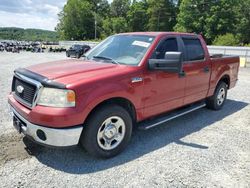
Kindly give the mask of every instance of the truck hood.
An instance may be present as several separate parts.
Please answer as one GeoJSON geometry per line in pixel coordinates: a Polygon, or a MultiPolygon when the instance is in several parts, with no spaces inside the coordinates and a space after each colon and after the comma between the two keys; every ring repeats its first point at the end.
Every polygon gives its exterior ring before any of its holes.
{"type": "Polygon", "coordinates": [[[117,65],[109,63],[104,63],[92,61],[76,60],[64,60],[62,61],[57,61],[39,64],[28,67],[27,69],[31,71],[39,74],[48,78],[49,79],[53,80],[58,79],[72,75],[75,75],[79,73],[90,73],[94,71],[102,71],[108,69],[112,69],[116,67],[117,65]]]}
{"type": "Polygon", "coordinates": [[[90,80],[90,78],[101,78],[117,74],[121,74],[123,72],[127,72],[124,70],[128,70],[128,66],[124,65],[119,65],[108,63],[92,61],[93,60],[83,60],[74,59],[70,60],[57,61],[53,62],[45,63],[35,65],[25,68],[31,71],[41,75],[48,78],[48,79],[56,81],[62,83],[66,85],[68,84],[72,84],[80,80],[90,80]]]}

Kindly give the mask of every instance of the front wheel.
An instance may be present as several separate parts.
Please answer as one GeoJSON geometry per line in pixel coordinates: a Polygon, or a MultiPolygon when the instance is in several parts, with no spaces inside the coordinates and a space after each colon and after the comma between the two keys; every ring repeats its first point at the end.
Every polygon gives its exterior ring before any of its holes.
{"type": "Polygon", "coordinates": [[[96,110],[87,121],[84,127],[81,137],[80,142],[83,147],[87,152],[96,157],[107,158],[113,157],[123,151],[128,144],[131,137],[132,131],[132,119],[129,113],[125,109],[120,106],[116,105],[110,105],[108,106],[104,106],[96,110]]]}
{"type": "Polygon", "coordinates": [[[220,110],[223,106],[227,97],[227,84],[224,82],[219,82],[219,84],[217,86],[213,96],[209,97],[206,102],[208,108],[211,109],[216,110],[220,110]]]}

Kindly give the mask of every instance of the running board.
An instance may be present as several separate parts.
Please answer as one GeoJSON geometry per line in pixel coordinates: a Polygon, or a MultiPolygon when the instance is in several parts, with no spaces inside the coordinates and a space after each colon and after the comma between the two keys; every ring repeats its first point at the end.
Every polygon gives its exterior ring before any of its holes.
{"type": "Polygon", "coordinates": [[[184,115],[199,109],[204,107],[206,106],[205,102],[199,102],[179,109],[169,113],[164,116],[160,116],[159,118],[155,118],[151,120],[141,121],[143,122],[138,123],[138,128],[142,130],[146,130],[152,128],[161,124],[169,121],[184,115]]]}

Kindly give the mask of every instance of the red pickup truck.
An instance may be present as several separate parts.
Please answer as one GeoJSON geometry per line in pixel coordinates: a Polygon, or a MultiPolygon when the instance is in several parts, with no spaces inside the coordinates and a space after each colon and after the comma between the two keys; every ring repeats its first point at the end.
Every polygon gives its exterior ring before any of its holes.
{"type": "Polygon", "coordinates": [[[107,158],[117,155],[128,145],[133,128],[138,127],[142,129],[148,129],[205,106],[214,110],[221,109],[227,97],[227,90],[234,87],[238,78],[239,62],[239,57],[216,55],[210,56],[206,44],[201,36],[196,34],[165,32],[136,32],[119,34],[111,36],[86,53],[83,59],[72,59],[41,64],[15,70],[12,85],[12,90],[8,98],[13,117],[13,124],[17,130],[36,142],[44,145],[61,147],[80,144],[88,152],[94,156],[107,158]]]}

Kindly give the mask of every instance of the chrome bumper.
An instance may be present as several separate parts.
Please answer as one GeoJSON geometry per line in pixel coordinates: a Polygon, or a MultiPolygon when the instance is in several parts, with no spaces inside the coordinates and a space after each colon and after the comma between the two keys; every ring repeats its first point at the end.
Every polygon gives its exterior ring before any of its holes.
{"type": "Polygon", "coordinates": [[[25,135],[32,138],[35,141],[43,145],[53,146],[58,147],[63,147],[77,145],[79,141],[83,127],[81,126],[70,128],[64,128],[58,129],[54,128],[50,128],[37,125],[31,123],[21,116],[14,108],[10,106],[10,110],[12,115],[13,116],[19,120],[21,120],[20,127],[20,132],[21,132],[25,135]]]}

